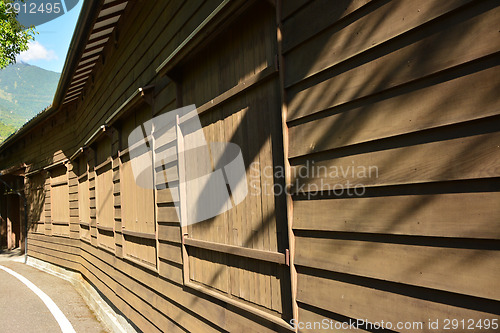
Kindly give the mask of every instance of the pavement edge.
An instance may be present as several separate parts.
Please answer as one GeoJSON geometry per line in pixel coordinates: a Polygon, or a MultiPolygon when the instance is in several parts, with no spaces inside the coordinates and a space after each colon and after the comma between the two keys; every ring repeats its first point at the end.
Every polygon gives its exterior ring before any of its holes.
{"type": "Polygon", "coordinates": [[[28,256],[27,261],[28,265],[70,282],[81,296],[89,307],[95,314],[97,318],[105,327],[109,331],[115,333],[136,333],[137,331],[133,327],[126,319],[126,318],[116,312],[101,296],[94,287],[87,282],[81,275],[80,273],[68,270],[59,266],[28,256]]]}

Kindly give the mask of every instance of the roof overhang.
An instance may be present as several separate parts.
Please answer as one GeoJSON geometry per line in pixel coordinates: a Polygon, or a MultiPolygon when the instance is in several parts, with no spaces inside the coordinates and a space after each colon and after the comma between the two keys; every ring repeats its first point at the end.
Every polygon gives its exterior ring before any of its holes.
{"type": "Polygon", "coordinates": [[[88,0],[83,3],[68,51],[63,69],[56,91],[53,101],[51,106],[41,112],[25,124],[13,134],[0,144],[0,152],[19,139],[30,130],[54,114],[60,109],[62,105],[77,101],[84,89],[87,85],[91,76],[95,70],[95,66],[112,37],[121,16],[127,5],[129,0],[88,0]]]}

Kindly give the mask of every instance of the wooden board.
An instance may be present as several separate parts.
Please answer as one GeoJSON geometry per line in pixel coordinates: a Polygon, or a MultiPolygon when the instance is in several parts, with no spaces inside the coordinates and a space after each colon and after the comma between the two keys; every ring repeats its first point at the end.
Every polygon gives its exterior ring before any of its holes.
{"type": "Polygon", "coordinates": [[[496,57],[455,70],[451,73],[421,81],[417,84],[383,94],[378,95],[372,99],[350,104],[344,107],[322,114],[315,119],[304,123],[299,123],[289,128],[290,138],[290,157],[294,157],[341,147],[423,130],[498,115],[500,108],[500,103],[497,98],[492,98],[490,87],[500,84],[500,61],[496,57]]]}
{"type": "Polygon", "coordinates": [[[302,80],[302,76],[294,76],[292,71],[287,72],[286,84],[289,88],[287,95],[289,106],[288,120],[296,119],[302,117],[386,90],[477,59],[498,52],[499,44],[495,39],[496,33],[492,27],[500,10],[495,1],[477,3],[476,7],[464,9],[455,15],[448,16],[432,25],[425,25],[418,31],[395,40],[392,45],[387,45],[377,52],[364,54],[350,61],[335,67],[302,86],[297,86],[292,89],[291,85],[302,80]],[[453,41],[456,35],[460,35],[460,43],[452,43],[446,50],[446,57],[438,51],[443,49],[445,41],[453,41]],[[427,52],[424,57],[420,54],[421,50],[436,50],[435,53],[427,52]],[[326,92],[336,92],[329,98],[322,98],[326,92]]]}
{"type": "MultiPolygon", "coordinates": [[[[354,283],[360,280],[352,277],[350,282],[345,280],[341,281],[332,278],[318,277],[299,272],[298,277],[298,301],[303,302],[347,317],[366,320],[372,323],[384,321],[391,322],[394,326],[398,322],[408,322],[417,325],[425,325],[430,321],[438,320],[442,328],[446,319],[472,319],[476,322],[480,319],[498,319],[500,315],[472,309],[481,306],[480,302],[461,302],[462,307],[437,302],[433,296],[432,291],[428,291],[428,295],[422,291],[414,291],[410,293],[403,294],[396,292],[391,292],[393,288],[387,291],[374,288],[368,284],[363,286],[354,283]]],[[[419,326],[413,326],[412,328],[397,330],[403,332],[413,332],[420,330],[419,326]]],[[[475,329],[479,332],[488,332],[483,329],[475,329]]],[[[454,299],[449,295],[448,301],[454,299]]],[[[422,331],[432,331],[428,328],[422,331]]],[[[489,311],[495,311],[491,307],[489,311]]],[[[379,286],[384,284],[380,282],[379,286]]]]}
{"type": "Polygon", "coordinates": [[[453,247],[457,246],[460,242],[435,241],[423,239],[411,239],[404,239],[392,238],[387,236],[379,237],[373,241],[367,240],[324,238],[312,238],[301,236],[296,239],[297,249],[295,259],[295,264],[325,270],[374,278],[400,283],[419,286],[489,299],[500,300],[500,293],[496,292],[497,277],[500,272],[500,267],[497,263],[500,259],[500,252],[497,247],[492,249],[484,248],[488,245],[478,241],[473,244],[464,242],[459,246],[476,245],[476,249],[453,247]],[[449,274],[450,270],[459,274],[449,274]],[[380,242],[384,239],[387,243],[380,242]]]}
{"type": "MultiPolygon", "coordinates": [[[[500,208],[495,203],[500,201],[500,192],[480,192],[478,193],[458,193],[405,195],[327,199],[323,200],[300,200],[294,202],[294,230],[308,230],[369,233],[443,237],[495,239],[500,238],[500,208]]],[[[462,188],[467,189],[466,184],[461,184],[462,188]]]]}
{"type": "MultiPolygon", "coordinates": [[[[497,143],[500,138],[500,132],[489,133],[457,138],[426,142],[422,134],[417,139],[422,141],[412,145],[409,141],[406,145],[403,139],[391,143],[398,147],[383,149],[377,148],[372,152],[365,152],[354,149],[350,153],[341,152],[337,155],[322,156],[315,161],[311,160],[292,166],[292,172],[294,176],[293,184],[298,191],[303,192],[331,190],[344,191],[348,188],[353,188],[357,186],[362,191],[363,186],[404,184],[443,181],[496,177],[500,176],[500,170],[497,166],[500,155],[500,148],[497,143]]],[[[487,127],[498,128],[500,123],[498,119],[494,122],[488,120],[477,124],[470,130],[489,131],[487,127]]],[[[458,133],[456,128],[448,129],[439,131],[439,135],[445,135],[449,132],[458,133]]]]}

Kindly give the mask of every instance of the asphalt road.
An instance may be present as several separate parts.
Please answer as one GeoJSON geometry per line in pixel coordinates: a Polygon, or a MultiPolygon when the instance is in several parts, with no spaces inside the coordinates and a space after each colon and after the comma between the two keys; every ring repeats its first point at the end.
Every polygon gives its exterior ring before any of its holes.
{"type": "Polygon", "coordinates": [[[44,332],[62,332],[61,327],[46,303],[24,283],[14,276],[1,268],[5,267],[19,274],[31,282],[50,298],[61,311],[63,315],[58,317],[60,322],[62,317],[66,317],[75,332],[80,333],[106,332],[89,308],[70,282],[64,280],[19,262],[13,261],[11,257],[0,255],[0,293],[0,332],[18,333],[44,332]]]}

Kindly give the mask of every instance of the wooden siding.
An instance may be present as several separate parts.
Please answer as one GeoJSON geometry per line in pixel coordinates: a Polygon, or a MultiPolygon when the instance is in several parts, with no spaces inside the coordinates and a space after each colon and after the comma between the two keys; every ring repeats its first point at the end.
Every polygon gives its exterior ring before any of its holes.
{"type": "Polygon", "coordinates": [[[51,230],[53,235],[58,235],[69,236],[69,193],[68,178],[66,166],[62,166],[50,171],[51,179],[51,186],[50,190],[51,196],[51,221],[52,228],[51,230]]]}
{"type": "MultiPolygon", "coordinates": [[[[87,176],[78,168],[76,187],[88,192],[89,225],[79,222],[80,241],[48,235],[29,234],[29,255],[79,271],[128,318],[142,331],[188,331],[192,332],[253,331],[265,332],[288,331],[284,326],[263,317],[257,317],[238,305],[243,299],[227,303],[211,293],[183,286],[183,264],[180,225],[169,189],[154,189],[156,231],[154,225],[143,230],[144,224],[135,228],[131,222],[135,222],[132,212],[146,207],[129,207],[135,200],[127,197],[127,186],[131,186],[127,153],[127,132],[153,115],[164,113],[177,107],[177,87],[168,77],[155,76],[155,69],[222,1],[202,1],[147,2],[127,10],[118,28],[121,36],[115,48],[106,49],[104,63],[99,61],[93,86],[85,91],[83,101],[78,101],[73,116],[64,121],[71,122],[74,133],[78,133],[77,139],[72,138],[72,148],[63,150],[61,155],[68,157],[91,136],[104,121],[139,87],[154,84],[153,107],[142,104],[123,117],[115,126],[117,134],[103,134],[78,158],[83,165],[88,164],[87,176]],[[155,268],[132,257],[127,251],[133,242],[146,242],[141,233],[156,235],[152,247],[154,256],[160,258],[155,268]],[[111,188],[113,212],[103,216],[100,207],[111,188]],[[101,243],[109,227],[114,227],[114,243],[101,243]],[[138,233],[138,237],[128,235],[123,230],[138,233]],[[133,125],[127,125],[127,121],[136,117],[133,125]],[[141,119],[140,113],[147,115],[141,119]],[[98,229],[103,223],[105,228],[98,229]]],[[[263,267],[262,275],[266,275],[268,284],[275,283],[274,301],[247,297],[250,308],[266,306],[279,320],[283,302],[280,289],[287,295],[287,285],[280,286],[278,278],[286,280],[284,272],[276,276],[276,264],[246,262],[239,258],[238,269],[253,271],[256,280],[258,270],[263,267]]],[[[214,97],[248,82],[249,74],[259,74],[262,69],[272,68],[264,73],[275,72],[275,51],[268,47],[268,55],[263,67],[236,77],[236,82],[229,81],[214,97]]],[[[238,114],[241,102],[236,102],[223,112],[216,110],[217,115],[205,118],[228,117],[228,129],[233,132],[239,124],[230,125],[233,121],[243,117],[244,113],[238,114]]],[[[260,92],[250,93],[254,104],[264,100],[266,95],[277,97],[276,80],[261,85],[260,92]]],[[[276,36],[273,28],[274,8],[263,1],[256,9],[265,9],[269,30],[263,35],[269,43],[276,36]]],[[[273,229],[267,230],[275,237],[268,249],[283,251],[287,244],[277,245],[276,218],[272,213],[273,229]]],[[[279,124],[279,105],[270,103],[266,110],[274,113],[274,123],[279,124]]],[[[280,155],[280,138],[276,136],[273,149],[280,155]]],[[[265,163],[273,163],[274,154],[268,149],[265,163]]],[[[208,252],[211,263],[220,254],[208,252]]],[[[138,255],[150,262],[144,255],[146,251],[136,250],[138,255]]],[[[250,70],[254,63],[248,61],[244,71],[250,70]]],[[[246,132],[257,127],[256,118],[246,132]]],[[[246,48],[251,49],[252,40],[248,38],[246,48]]],[[[270,136],[270,126],[261,134],[270,136]]],[[[48,198],[47,214],[50,214],[50,193],[48,198]]],[[[56,133],[45,132],[45,136],[52,137],[56,133]]],[[[281,215],[281,222],[286,229],[286,222],[281,215]]],[[[247,285],[248,294],[255,287],[247,285]]],[[[271,201],[268,211],[275,210],[271,201]]],[[[271,139],[266,143],[271,150],[271,139]]],[[[252,154],[258,152],[255,144],[252,154]]],[[[84,204],[76,209],[86,209],[84,204]]],[[[282,133],[277,129],[275,135],[282,133]]],[[[47,162],[39,161],[42,166],[47,162]]],[[[252,242],[247,247],[254,247],[252,242]]]]}
{"type": "MultiPolygon", "coordinates": [[[[220,292],[224,295],[256,305],[280,317],[287,318],[291,317],[287,275],[288,267],[282,264],[254,258],[235,256],[236,250],[228,254],[224,245],[267,251],[269,256],[273,254],[283,254],[287,247],[286,222],[283,215],[275,212],[283,207],[283,203],[273,195],[274,185],[281,186],[279,179],[275,180],[272,171],[282,152],[281,125],[276,57],[277,51],[275,10],[262,2],[247,11],[223,33],[178,68],[179,78],[180,102],[184,105],[197,104],[204,135],[207,142],[233,142],[241,148],[246,170],[246,178],[249,184],[249,192],[245,199],[235,207],[213,218],[187,226],[184,232],[189,239],[185,260],[189,260],[189,280],[220,292]],[[213,251],[198,246],[210,244],[213,251]]],[[[201,156],[187,153],[185,163],[187,171],[193,174],[206,174],[203,169],[212,170],[211,162],[201,156]]],[[[189,125],[180,123],[180,133],[187,132],[182,140],[189,142],[190,136],[200,133],[190,134],[189,125]]],[[[211,154],[214,165],[218,165],[222,152],[212,147],[211,154]]],[[[197,199],[197,191],[187,188],[186,201],[197,199]]],[[[181,151],[187,150],[194,147],[184,146],[181,151]]]]}
{"type": "Polygon", "coordinates": [[[34,174],[30,179],[26,188],[27,195],[27,199],[29,203],[29,212],[28,220],[30,223],[29,228],[32,232],[37,233],[44,233],[45,227],[45,184],[46,178],[41,174],[34,174]]]}
{"type": "MultiPolygon", "coordinates": [[[[143,332],[261,332],[294,331],[286,324],[292,317],[301,322],[329,319],[334,323],[353,320],[427,323],[429,319],[500,319],[499,268],[499,128],[500,47],[497,25],[500,9],[496,1],[266,0],[230,1],[223,10],[233,13],[223,24],[219,23],[192,49],[182,43],[225,1],[219,0],[130,1],[81,96],[15,142],[0,164],[8,166],[27,162],[30,172],[58,162],[66,162],[46,174],[44,170],[27,178],[33,227],[28,238],[29,255],[79,272],[143,332]],[[182,228],[176,207],[182,191],[178,166],[154,169],[175,176],[170,184],[139,190],[133,180],[127,140],[132,129],[153,117],[193,103],[197,106],[206,141],[234,142],[242,148],[250,194],[240,205],[206,222],[182,228]],[[140,87],[153,86],[148,96],[141,97],[110,127],[97,131],[140,87]],[[157,69],[182,44],[188,49],[166,77],[158,74],[157,69]],[[99,133],[75,161],[66,161],[95,133],[99,133]],[[57,186],[65,186],[63,217],[57,186]],[[281,188],[280,195],[266,195],[281,188]]],[[[187,126],[179,122],[174,133],[154,132],[152,157],[167,150],[175,156],[185,149],[182,142],[187,126]]],[[[374,331],[367,326],[345,331],[374,331]]]]}
{"type": "MultiPolygon", "coordinates": [[[[499,199],[499,101],[493,92],[500,83],[498,53],[500,46],[496,24],[500,10],[496,1],[342,1],[283,1],[283,30],[284,86],[286,93],[288,144],[293,204],[294,262],[297,272],[297,297],[300,321],[330,319],[337,321],[362,319],[372,322],[422,322],[424,329],[393,329],[393,331],[429,331],[428,320],[499,318],[500,294],[494,292],[498,285],[500,254],[498,224],[500,213],[497,203],[499,199]]],[[[364,330],[372,331],[369,326],[360,326],[364,330]]]]}
{"type": "MultiPolygon", "coordinates": [[[[127,148],[139,142],[129,142],[128,138],[131,132],[136,126],[140,126],[152,117],[152,112],[151,108],[141,108],[135,110],[133,114],[126,119],[120,130],[122,149],[120,155],[121,161],[119,168],[120,172],[119,176],[120,192],[121,221],[123,238],[123,254],[127,257],[150,266],[155,269],[157,265],[156,247],[155,204],[154,191],[152,187],[152,180],[146,182],[151,184],[151,188],[145,188],[145,184],[137,185],[132,166],[133,160],[130,160],[130,153],[127,148]],[[127,153],[123,153],[126,149],[127,153]]],[[[153,161],[151,151],[146,151],[137,158],[146,157],[152,165],[153,161]]],[[[143,176],[152,178],[152,172],[143,176]]]]}

